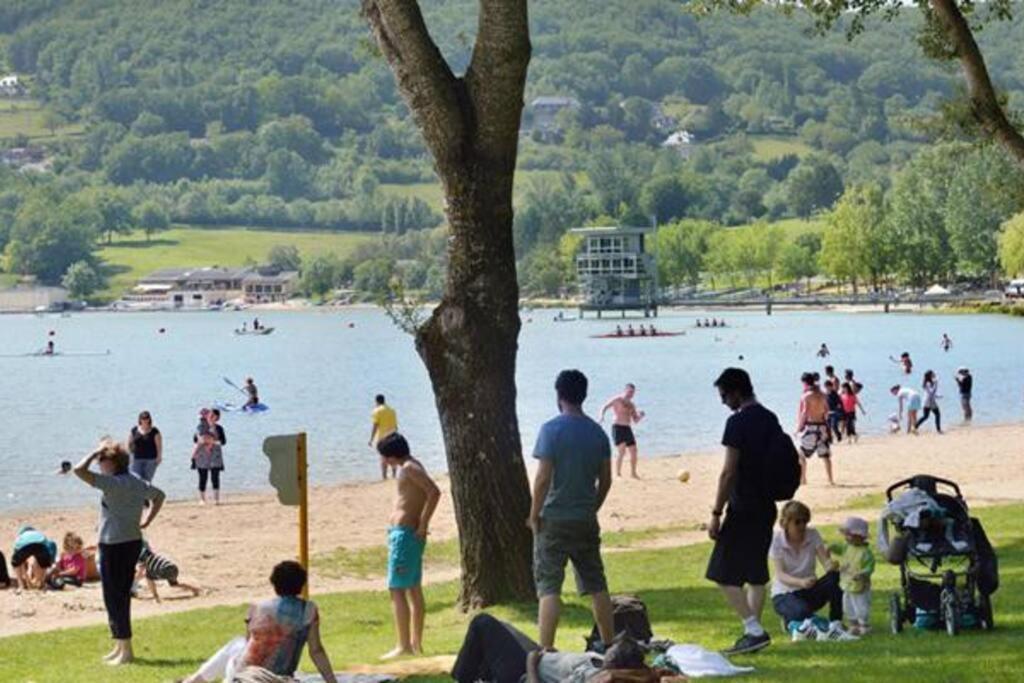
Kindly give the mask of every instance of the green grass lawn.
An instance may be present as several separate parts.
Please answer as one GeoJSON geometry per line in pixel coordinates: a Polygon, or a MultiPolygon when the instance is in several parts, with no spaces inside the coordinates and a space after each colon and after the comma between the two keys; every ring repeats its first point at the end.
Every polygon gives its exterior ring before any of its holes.
{"type": "Polygon", "coordinates": [[[204,229],[177,227],[154,235],[151,242],[146,242],[144,234],[138,233],[115,239],[112,245],[103,245],[98,253],[112,273],[106,290],[100,297],[115,298],[131,287],[138,278],[158,268],[196,266],[240,266],[250,261],[263,262],[272,246],[284,244],[296,246],[304,257],[324,253],[333,253],[344,257],[362,242],[371,239],[370,234],[337,232],[275,231],[238,228],[228,229],[204,229]]]}
{"type": "Polygon", "coordinates": [[[82,125],[76,124],[58,128],[53,135],[43,124],[43,109],[37,102],[30,100],[18,100],[0,99],[0,138],[12,138],[17,135],[23,134],[35,141],[47,140],[80,133],[82,129],[82,125]]]}
{"type": "Polygon", "coordinates": [[[754,145],[754,155],[758,160],[767,161],[789,154],[794,154],[801,157],[813,151],[811,147],[794,137],[780,136],[769,136],[749,135],[748,139],[754,145]]]}
{"type": "MultiPolygon", "coordinates": [[[[760,654],[734,658],[734,663],[754,665],[757,671],[740,679],[753,682],[882,681],[1020,681],[1020,645],[1024,637],[1024,505],[1014,505],[973,511],[982,519],[1000,557],[1001,587],[994,597],[995,632],[969,631],[951,639],[943,632],[920,632],[910,629],[897,637],[887,633],[886,595],[898,585],[897,569],[880,563],[874,580],[873,634],[858,643],[789,643],[771,611],[763,619],[776,642],[760,654]]],[[[170,681],[191,671],[231,637],[242,633],[245,608],[221,607],[137,620],[134,631],[139,664],[112,672],[97,661],[108,646],[106,627],[99,626],[33,634],[0,640],[0,680],[7,682],[170,681]]],[[[647,603],[656,635],[716,649],[730,645],[740,629],[717,590],[702,578],[710,546],[704,543],[680,548],[618,552],[606,554],[609,581],[615,593],[635,593],[647,603]]],[[[324,641],[337,669],[356,663],[372,663],[393,644],[388,596],[382,591],[314,596],[321,610],[324,641]]],[[[456,653],[470,618],[452,608],[458,587],[451,582],[427,587],[428,608],[426,640],[427,655],[456,653]]],[[[591,624],[587,604],[575,596],[568,599],[559,631],[558,647],[578,651],[591,624]]],[[[495,608],[492,613],[534,635],[535,605],[525,604],[495,608]]],[[[827,540],[838,538],[834,528],[823,529],[827,540]]],[[[313,670],[307,658],[301,668],[313,670]]]]}
{"type": "MultiPolygon", "coordinates": [[[[384,183],[380,185],[380,191],[386,195],[402,198],[413,197],[421,199],[437,212],[443,213],[444,207],[443,191],[439,182],[427,182],[407,184],[384,183]]],[[[534,180],[544,180],[556,178],[560,175],[560,171],[536,170],[518,170],[516,174],[514,197],[518,199],[534,180]]],[[[587,182],[585,172],[576,173],[578,182],[587,182]]]]}

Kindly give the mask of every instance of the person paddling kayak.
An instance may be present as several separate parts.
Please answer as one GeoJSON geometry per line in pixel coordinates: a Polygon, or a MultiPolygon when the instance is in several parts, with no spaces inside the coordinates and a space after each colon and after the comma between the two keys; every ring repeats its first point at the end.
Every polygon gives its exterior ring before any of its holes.
{"type": "Polygon", "coordinates": [[[248,408],[252,408],[256,406],[260,403],[258,395],[258,391],[253,379],[254,378],[249,377],[245,379],[244,390],[248,396],[248,399],[245,405],[248,408]]]}

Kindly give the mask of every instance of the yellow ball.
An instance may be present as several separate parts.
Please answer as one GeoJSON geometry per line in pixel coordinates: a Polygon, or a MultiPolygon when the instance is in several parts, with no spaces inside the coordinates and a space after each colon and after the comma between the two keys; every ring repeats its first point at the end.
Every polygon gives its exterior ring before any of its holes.
{"type": "Polygon", "coordinates": [[[689,481],[690,475],[688,470],[683,469],[678,472],[677,478],[681,483],[685,483],[689,481]]]}

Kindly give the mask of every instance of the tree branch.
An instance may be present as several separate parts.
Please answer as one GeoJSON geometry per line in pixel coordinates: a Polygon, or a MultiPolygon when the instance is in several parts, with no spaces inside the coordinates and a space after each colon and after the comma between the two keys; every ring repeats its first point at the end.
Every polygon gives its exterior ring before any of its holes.
{"type": "Polygon", "coordinates": [[[416,0],[361,0],[363,14],[369,24],[379,46],[395,74],[399,90],[419,123],[425,141],[437,160],[448,158],[459,145],[452,143],[462,137],[466,124],[462,115],[458,97],[458,81],[430,35],[416,0]]]}
{"type": "Polygon", "coordinates": [[[474,113],[474,148],[492,161],[504,161],[514,163],[516,144],[508,137],[518,135],[522,106],[522,99],[531,53],[526,0],[480,0],[477,36],[470,64],[465,76],[467,89],[474,113]],[[511,152],[511,159],[499,159],[511,152]],[[509,102],[516,102],[518,106],[508,107],[509,102]]]}
{"type": "Polygon", "coordinates": [[[944,28],[962,66],[973,112],[983,129],[1006,149],[1018,163],[1024,166],[1024,137],[1008,119],[997,97],[983,57],[966,20],[954,0],[929,0],[935,15],[944,28]]]}

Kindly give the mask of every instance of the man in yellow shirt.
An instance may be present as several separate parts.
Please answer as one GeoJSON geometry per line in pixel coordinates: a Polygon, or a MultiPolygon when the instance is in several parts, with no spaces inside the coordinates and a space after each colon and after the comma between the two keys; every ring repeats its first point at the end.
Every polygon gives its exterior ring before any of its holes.
{"type": "MultiPolygon", "coordinates": [[[[369,445],[373,447],[390,434],[397,432],[398,427],[396,411],[386,404],[384,395],[378,394],[375,398],[375,407],[372,413],[372,428],[370,436],[369,445]]],[[[380,459],[382,479],[387,479],[388,466],[383,457],[380,459]]],[[[397,476],[397,468],[392,466],[392,477],[397,476]]]]}

